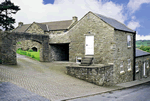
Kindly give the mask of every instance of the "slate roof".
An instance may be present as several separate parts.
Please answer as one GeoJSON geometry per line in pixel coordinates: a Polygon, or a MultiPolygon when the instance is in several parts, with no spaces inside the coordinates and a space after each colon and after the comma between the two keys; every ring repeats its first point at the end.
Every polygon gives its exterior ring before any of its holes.
{"type": "Polygon", "coordinates": [[[145,56],[146,55],[150,55],[150,53],[146,52],[136,48],[136,57],[145,56]]]}
{"type": "Polygon", "coordinates": [[[73,20],[68,20],[64,21],[60,21],[50,22],[41,23],[44,24],[48,25],[49,30],[56,30],[65,29],[69,29],[67,28],[71,25],[72,21],[73,20]]]}
{"type": "MultiPolygon", "coordinates": [[[[37,23],[35,21],[36,24],[40,26],[41,29],[45,31],[52,30],[59,30],[68,29],[71,24],[72,24],[72,20],[67,20],[65,21],[59,21],[51,22],[37,23]]],[[[18,27],[14,30],[12,31],[17,32],[25,32],[31,24],[24,24],[23,26],[19,27],[18,27]]]]}
{"type": "Polygon", "coordinates": [[[12,31],[17,32],[25,32],[27,29],[31,24],[24,24],[23,26],[19,27],[18,27],[14,30],[12,31]]]}
{"type": "Polygon", "coordinates": [[[134,32],[134,31],[130,29],[126,26],[118,21],[112,18],[107,17],[100,14],[95,13],[96,15],[100,17],[103,21],[107,23],[116,29],[130,32],[134,32]]]}

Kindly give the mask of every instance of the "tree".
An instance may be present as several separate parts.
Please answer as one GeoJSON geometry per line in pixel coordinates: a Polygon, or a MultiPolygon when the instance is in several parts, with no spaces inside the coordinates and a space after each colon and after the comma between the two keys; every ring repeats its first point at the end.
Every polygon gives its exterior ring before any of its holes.
{"type": "Polygon", "coordinates": [[[15,4],[10,1],[10,0],[6,0],[0,4],[0,26],[6,31],[8,31],[14,29],[13,23],[14,24],[15,23],[15,19],[11,17],[11,14],[16,14],[18,10],[19,11],[20,10],[19,6],[13,5],[15,4]]]}

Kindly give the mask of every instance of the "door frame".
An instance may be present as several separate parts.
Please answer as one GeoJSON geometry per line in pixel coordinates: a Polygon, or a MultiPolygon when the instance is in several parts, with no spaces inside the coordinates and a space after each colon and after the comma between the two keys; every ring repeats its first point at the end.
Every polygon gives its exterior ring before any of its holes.
{"type": "Polygon", "coordinates": [[[86,56],[90,55],[91,56],[92,55],[93,57],[94,53],[94,35],[85,35],[85,54],[86,56]],[[86,37],[88,36],[93,36],[93,54],[87,54],[86,51],[86,37]]]}

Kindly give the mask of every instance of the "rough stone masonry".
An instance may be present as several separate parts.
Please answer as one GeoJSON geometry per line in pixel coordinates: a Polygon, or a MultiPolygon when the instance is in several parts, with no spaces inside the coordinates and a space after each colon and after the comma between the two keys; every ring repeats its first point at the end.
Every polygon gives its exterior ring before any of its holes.
{"type": "Polygon", "coordinates": [[[32,40],[40,43],[41,44],[40,55],[40,61],[46,62],[51,61],[51,55],[49,51],[50,50],[49,43],[49,36],[47,35],[39,35],[26,33],[22,33],[8,32],[0,32],[0,60],[1,64],[8,64],[15,65],[17,64],[16,55],[16,45],[17,41],[24,40],[32,40]]]}

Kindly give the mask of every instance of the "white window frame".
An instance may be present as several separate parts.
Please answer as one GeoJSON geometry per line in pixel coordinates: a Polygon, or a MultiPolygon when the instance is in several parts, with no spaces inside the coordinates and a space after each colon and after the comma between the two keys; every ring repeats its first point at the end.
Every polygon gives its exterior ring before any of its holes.
{"type": "Polygon", "coordinates": [[[123,74],[124,72],[123,65],[123,61],[121,61],[120,66],[120,74],[123,74]]]}
{"type": "Polygon", "coordinates": [[[131,47],[131,36],[129,35],[127,35],[127,46],[130,47],[131,47]]]}
{"type": "Polygon", "coordinates": [[[128,61],[128,67],[127,65],[128,71],[131,71],[131,59],[126,60],[128,61]]]}
{"type": "Polygon", "coordinates": [[[139,72],[139,68],[138,63],[137,61],[135,66],[136,70],[136,73],[139,72]]]}
{"type": "Polygon", "coordinates": [[[147,60],[146,65],[147,63],[147,68],[149,68],[149,62],[147,60]]]}
{"type": "Polygon", "coordinates": [[[143,76],[146,76],[146,67],[145,69],[146,65],[146,62],[144,62],[143,65],[143,76]]]}
{"type": "Polygon", "coordinates": [[[82,57],[76,57],[76,62],[77,64],[81,64],[82,57]]]}

